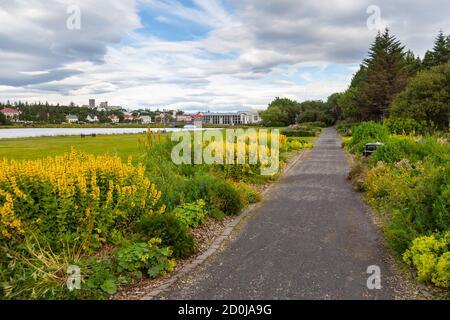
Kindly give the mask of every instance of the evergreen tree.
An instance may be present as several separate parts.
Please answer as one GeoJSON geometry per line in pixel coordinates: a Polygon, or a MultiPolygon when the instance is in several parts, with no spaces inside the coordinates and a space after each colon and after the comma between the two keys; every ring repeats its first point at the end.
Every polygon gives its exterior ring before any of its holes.
{"type": "Polygon", "coordinates": [[[402,91],[406,84],[408,76],[405,59],[404,47],[395,37],[390,35],[387,28],[383,34],[379,33],[371,47],[368,54],[368,58],[364,60],[363,65],[366,69],[366,77],[362,81],[360,97],[360,109],[362,120],[374,120],[379,121],[388,116],[388,108],[395,95],[402,91]]]}
{"type": "Polygon", "coordinates": [[[433,53],[434,59],[435,66],[436,65],[438,65],[447,63],[450,59],[449,41],[447,37],[443,34],[442,30],[441,30],[436,38],[435,43],[433,48],[434,54],[433,53]]]}
{"type": "Polygon", "coordinates": [[[427,51],[425,54],[423,64],[424,68],[427,69],[431,68],[431,67],[447,63],[450,59],[450,37],[446,37],[441,29],[435,40],[434,45],[432,51],[427,51]]]}

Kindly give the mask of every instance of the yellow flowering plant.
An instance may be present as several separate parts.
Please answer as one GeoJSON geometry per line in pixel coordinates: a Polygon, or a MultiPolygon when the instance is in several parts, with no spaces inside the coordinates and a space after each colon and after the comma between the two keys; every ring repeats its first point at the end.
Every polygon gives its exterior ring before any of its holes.
{"type": "Polygon", "coordinates": [[[93,244],[98,245],[108,240],[108,234],[112,231],[126,232],[130,225],[144,215],[165,209],[155,208],[162,194],[146,176],[143,165],[132,166],[130,158],[128,163],[123,163],[119,157],[106,155],[98,156],[82,154],[73,149],[65,155],[36,160],[24,161],[4,160],[0,162],[0,240],[5,241],[13,240],[20,241],[28,229],[32,229],[52,240],[78,238],[85,236],[89,237],[93,244]]]}

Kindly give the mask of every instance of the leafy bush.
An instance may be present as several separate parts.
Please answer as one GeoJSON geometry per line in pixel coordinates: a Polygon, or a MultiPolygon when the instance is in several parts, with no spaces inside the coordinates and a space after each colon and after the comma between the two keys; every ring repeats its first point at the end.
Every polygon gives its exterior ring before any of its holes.
{"type": "Polygon", "coordinates": [[[190,227],[197,228],[199,225],[203,224],[206,220],[207,211],[204,209],[205,205],[205,201],[201,199],[195,202],[187,203],[177,207],[173,212],[178,219],[187,226],[190,227]]]}
{"type": "Polygon", "coordinates": [[[443,130],[448,129],[450,113],[449,103],[450,97],[450,61],[445,64],[439,65],[427,70],[421,71],[409,81],[404,91],[396,96],[390,107],[390,113],[397,117],[412,118],[426,121],[428,125],[443,130]]]}
{"type": "Polygon", "coordinates": [[[161,194],[145,175],[145,170],[141,165],[133,166],[130,161],[125,165],[119,157],[85,155],[72,150],[70,153],[52,158],[22,162],[3,160],[0,164],[0,241],[7,241],[13,239],[20,242],[28,230],[33,230],[49,239],[49,243],[57,245],[59,239],[78,241],[80,237],[89,239],[93,247],[97,247],[108,240],[113,232],[123,232],[141,216],[154,210],[161,194]]]}
{"type": "Polygon", "coordinates": [[[251,187],[246,184],[242,183],[236,183],[236,187],[239,191],[240,195],[241,195],[243,200],[242,201],[246,204],[250,204],[255,203],[261,200],[260,193],[255,190],[251,187]]]}
{"type": "Polygon", "coordinates": [[[293,140],[293,141],[288,142],[289,147],[287,147],[291,150],[300,150],[304,147],[303,146],[301,142],[297,140],[293,140]]]}
{"type": "Polygon", "coordinates": [[[426,121],[419,121],[414,119],[406,118],[399,118],[391,117],[386,119],[383,124],[387,127],[390,132],[394,134],[424,134],[426,130],[427,126],[426,121]]]}
{"type": "Polygon", "coordinates": [[[402,159],[406,159],[413,163],[418,161],[422,161],[427,159],[437,164],[444,164],[450,161],[450,148],[448,144],[440,143],[436,137],[427,137],[422,139],[418,139],[410,137],[391,137],[386,141],[384,146],[377,148],[370,160],[370,164],[373,165],[380,161],[387,163],[395,163],[401,161],[402,159]]]}
{"type": "Polygon", "coordinates": [[[106,257],[99,259],[93,257],[81,260],[77,265],[79,266],[82,271],[83,280],[81,284],[81,291],[74,290],[74,293],[79,294],[78,298],[87,299],[107,299],[108,296],[116,293],[119,285],[119,278],[116,272],[116,266],[113,260],[108,257],[106,257]]]}
{"type": "Polygon", "coordinates": [[[389,221],[387,229],[387,235],[389,243],[398,254],[402,254],[408,247],[412,240],[419,235],[434,231],[447,231],[450,227],[450,163],[443,165],[436,165],[429,160],[412,163],[405,159],[393,164],[379,163],[367,173],[364,185],[369,202],[375,207],[389,213],[389,221]]]}
{"type": "Polygon", "coordinates": [[[188,256],[196,251],[196,247],[195,238],[190,234],[187,226],[172,213],[161,214],[157,213],[142,218],[138,226],[140,233],[143,234],[145,239],[160,238],[164,245],[171,246],[174,256],[178,258],[183,258],[188,256]]]}
{"type": "Polygon", "coordinates": [[[285,130],[281,132],[284,135],[288,137],[313,137],[317,134],[315,130],[285,130]]]}
{"type": "Polygon", "coordinates": [[[445,288],[450,288],[450,231],[449,231],[441,235],[437,234],[433,234],[429,236],[420,236],[413,240],[411,246],[403,255],[403,260],[407,263],[413,265],[417,268],[419,280],[428,282],[430,281],[437,286],[445,288]]]}
{"type": "Polygon", "coordinates": [[[352,139],[350,143],[351,150],[358,153],[362,151],[366,143],[373,142],[386,142],[389,137],[389,132],[386,127],[380,124],[373,122],[367,122],[359,125],[354,128],[352,134],[352,139]]]}
{"type": "Polygon", "coordinates": [[[194,199],[206,199],[207,203],[207,209],[211,210],[215,209],[223,212],[227,215],[237,215],[244,206],[244,204],[237,188],[233,186],[233,184],[221,178],[208,175],[202,175],[194,178],[189,184],[189,190],[186,190],[186,200],[191,201],[194,199]]]}
{"type": "Polygon", "coordinates": [[[305,122],[301,123],[301,127],[302,126],[310,128],[318,128],[316,127],[322,128],[326,128],[328,126],[327,123],[326,123],[322,121],[315,121],[311,122],[305,122]]]}
{"type": "Polygon", "coordinates": [[[175,260],[171,259],[172,251],[169,247],[160,247],[162,240],[158,238],[152,238],[147,242],[143,242],[133,243],[127,246],[121,248],[116,251],[115,255],[117,259],[118,272],[128,271],[126,272],[135,272],[144,271],[151,277],[155,277],[159,275],[163,275],[167,272],[172,271],[176,265],[175,260]]]}

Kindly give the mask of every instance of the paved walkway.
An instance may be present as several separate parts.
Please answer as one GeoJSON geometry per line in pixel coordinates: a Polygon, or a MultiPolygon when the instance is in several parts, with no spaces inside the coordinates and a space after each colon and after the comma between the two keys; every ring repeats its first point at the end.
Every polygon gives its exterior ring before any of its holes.
{"type": "Polygon", "coordinates": [[[176,282],[169,290],[157,297],[163,299],[388,299],[393,298],[391,274],[381,242],[381,236],[371,222],[359,194],[353,191],[350,184],[346,179],[349,167],[342,149],[340,139],[333,128],[327,128],[317,140],[315,146],[302,162],[298,163],[280,180],[264,202],[238,232],[234,240],[230,241],[224,250],[207,260],[207,262],[176,282]],[[381,270],[382,290],[369,290],[366,285],[368,276],[366,270],[369,265],[378,265],[381,270]]]}

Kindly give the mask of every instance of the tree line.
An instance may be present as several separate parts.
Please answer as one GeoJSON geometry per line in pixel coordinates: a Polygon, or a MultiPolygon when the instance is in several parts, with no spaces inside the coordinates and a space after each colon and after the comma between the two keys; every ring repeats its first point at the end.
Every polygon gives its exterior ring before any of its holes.
{"type": "MultiPolygon", "coordinates": [[[[96,115],[100,123],[107,123],[112,121],[108,118],[112,115],[118,116],[121,122],[124,120],[124,114],[123,110],[114,110],[108,111],[95,109],[84,106],[78,106],[71,102],[68,106],[58,104],[54,105],[47,102],[33,102],[33,103],[18,101],[11,103],[8,101],[4,103],[0,101],[0,110],[9,107],[20,111],[19,121],[28,121],[38,123],[42,123],[59,124],[65,122],[67,115],[74,115],[78,117],[79,121],[86,121],[87,115],[96,115]]],[[[154,117],[156,113],[148,110],[137,110],[133,112],[133,116],[145,115],[149,115],[154,117]]],[[[7,119],[0,112],[0,124],[7,124],[7,119]]]]}
{"type": "Polygon", "coordinates": [[[447,129],[449,124],[450,108],[450,37],[440,31],[435,39],[433,48],[427,51],[422,60],[410,50],[406,50],[404,45],[387,29],[383,32],[378,33],[373,42],[366,57],[353,77],[349,87],[345,92],[335,93],[329,96],[326,102],[322,101],[307,101],[300,103],[292,100],[277,98],[269,104],[268,109],[260,113],[263,120],[266,124],[275,126],[288,125],[298,122],[321,121],[331,124],[338,120],[354,122],[363,121],[375,121],[380,122],[389,117],[407,118],[424,121],[431,127],[439,129],[447,129]]]}

